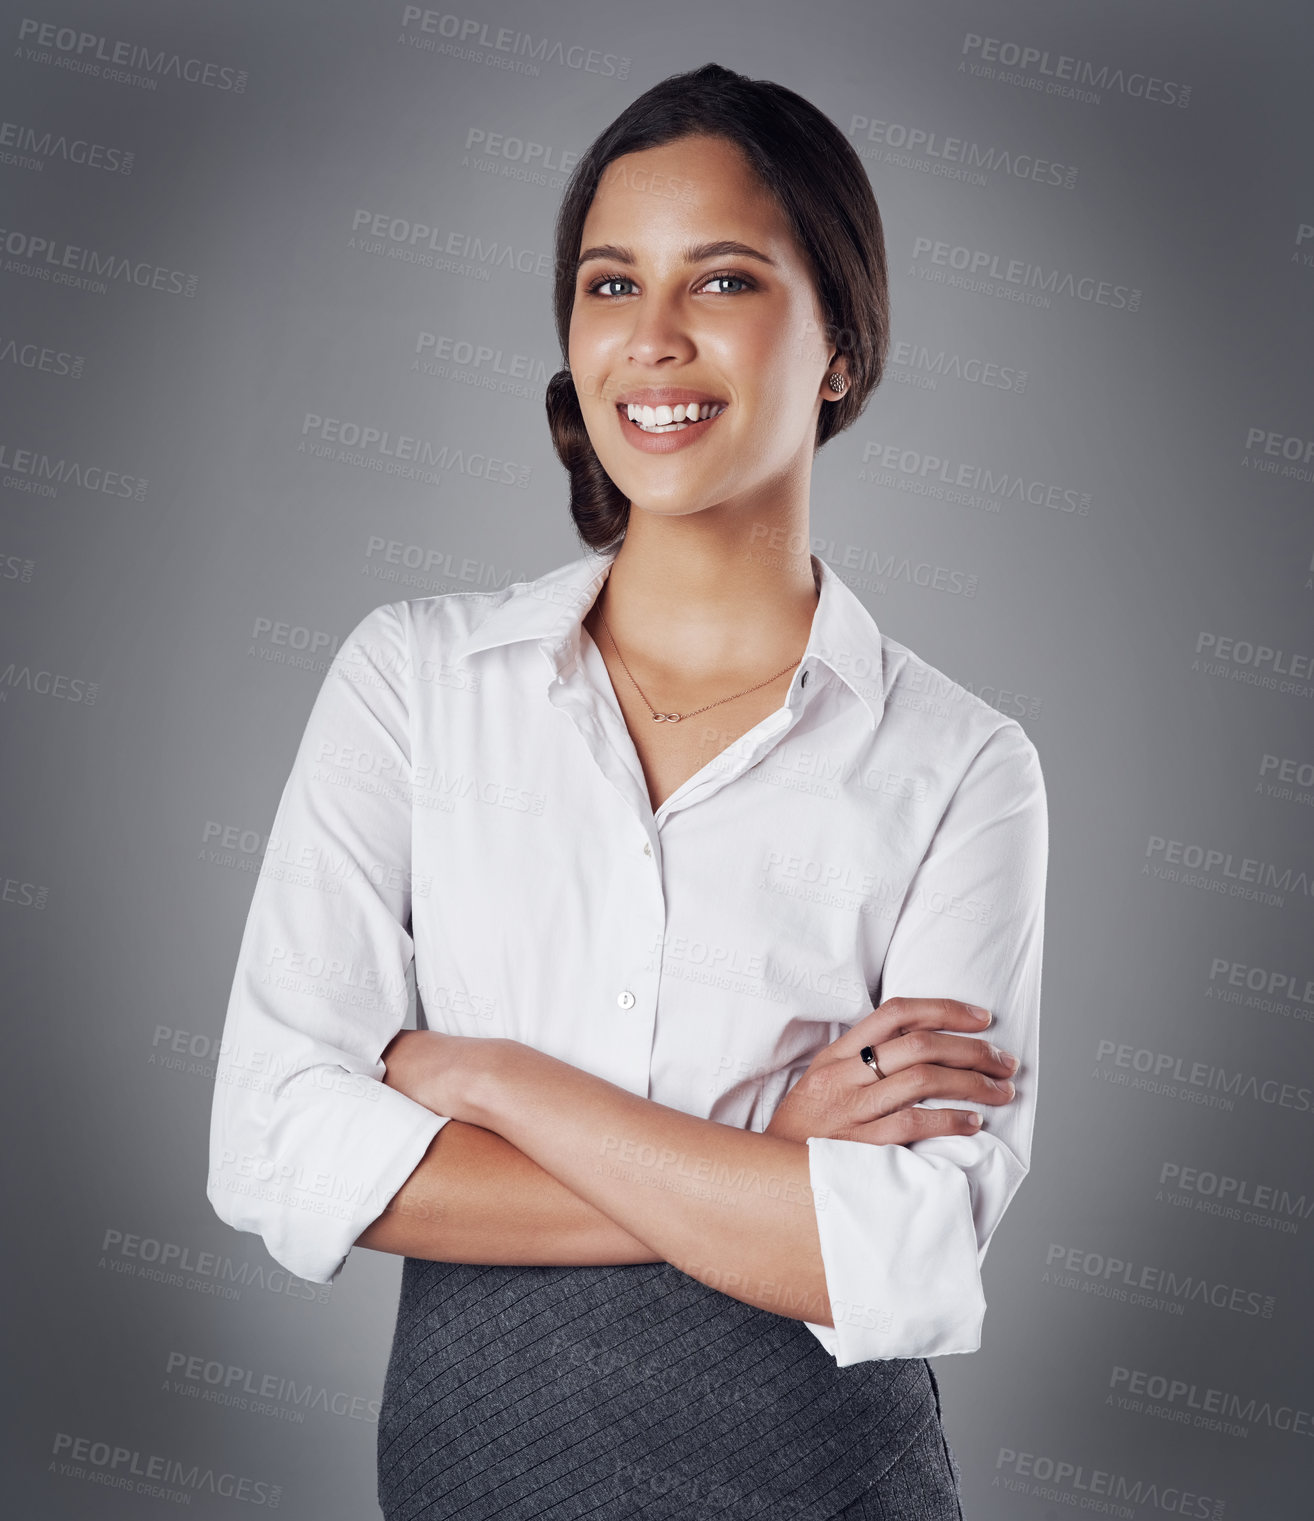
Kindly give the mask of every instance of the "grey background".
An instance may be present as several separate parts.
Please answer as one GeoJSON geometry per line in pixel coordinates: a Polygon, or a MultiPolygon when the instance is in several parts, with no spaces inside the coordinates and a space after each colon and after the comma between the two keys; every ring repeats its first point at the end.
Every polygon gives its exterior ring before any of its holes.
{"type": "Polygon", "coordinates": [[[271,1502],[298,1519],[376,1515],[372,1413],[378,1409],[401,1264],[360,1250],[330,1290],[286,1279],[255,1238],[228,1230],[203,1192],[215,1047],[255,873],[284,778],[334,644],[370,607],[535,575],[575,557],[564,478],[549,447],[542,383],[559,364],[549,315],[551,231],[564,174],[470,153],[471,133],[577,154],[623,107],[658,78],[711,60],[789,85],[850,132],[867,162],[889,238],[895,356],[887,381],[850,431],[817,457],[813,545],[862,595],[882,628],[1019,719],[1041,752],[1052,823],[1041,1081],[1033,1167],[984,1267],[989,1310],[981,1352],[938,1361],[948,1427],[973,1521],[1059,1516],[1122,1494],[1110,1514],[1273,1518],[1309,1487],[1314,679],[1273,674],[1313,657],[1314,12],[1293,3],[571,4],[547,12],[509,0],[405,22],[405,7],[334,1],[0,6],[0,724],[6,773],[1,888],[11,1249],[7,1489],[25,1516],[144,1515],[189,1494],[192,1514],[228,1517],[271,1502]],[[449,452],[429,481],[300,451],[307,413],[420,437],[449,452]],[[509,246],[522,266],[428,267],[350,246],[359,210],[509,246]],[[23,35],[24,20],[201,61],[238,89],[187,81],[147,63],[135,81],[61,66],[77,49],[23,35]],[[965,465],[1088,500],[1084,514],[994,494],[995,512],[925,494],[920,459],[965,465]],[[174,271],[191,295],[110,278],[100,290],[43,279],[32,238],[174,271]],[[1055,291],[1044,305],[1004,277],[973,290],[929,244],[1140,292],[1109,302],[1055,291]],[[1083,97],[1048,92],[1044,69],[977,71],[975,34],[1109,71],[1083,97]],[[461,57],[443,46],[447,17],[563,49],[531,72],[475,36],[461,57]],[[1155,875],[1157,839],[1232,855],[1203,880],[1155,875]],[[1222,1214],[1209,1194],[1161,1185],[1166,1165],[1230,1178],[1256,1199],[1222,1214]],[[173,1501],[111,1485],[155,1455],[171,1466],[173,1501]],[[1271,864],[1272,902],[1230,895],[1244,857],[1271,864]],[[424,370],[434,345],[467,342],[503,359],[424,370]],[[1229,987],[1221,964],[1289,980],[1269,998],[1229,987]],[[1183,1386],[1121,1405],[1119,1368],[1183,1386]],[[898,568],[945,567],[973,592],[936,592],[898,568]],[[1202,658],[1210,640],[1265,645],[1281,657],[1202,658]],[[864,479],[864,453],[895,445],[905,467],[864,479]],[[961,139],[988,162],[965,176],[942,146],[961,139]],[[1059,165],[1054,184],[1027,178],[1001,156],[1059,165]],[[1138,1064],[1177,1063],[1175,1088],[1147,1084],[1138,1064]],[[128,496],[51,472],[128,478],[128,496]],[[1168,81],[1175,104],[1144,98],[1138,75],[1168,81]],[[1156,1274],[1151,1304],[1136,1302],[1126,1279],[1156,1274]],[[915,130],[934,139],[930,152],[896,146],[915,130]],[[1228,1429],[1195,1419],[1223,1399],[1228,1429]],[[593,67],[572,67],[571,47],[596,48],[593,67]],[[87,165],[73,141],[114,151],[87,165]]]}

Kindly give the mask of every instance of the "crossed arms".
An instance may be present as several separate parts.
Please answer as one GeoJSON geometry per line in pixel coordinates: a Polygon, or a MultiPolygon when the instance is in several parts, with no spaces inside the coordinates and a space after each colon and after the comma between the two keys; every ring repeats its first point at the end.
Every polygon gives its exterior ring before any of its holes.
{"type": "Polygon", "coordinates": [[[979,1122],[976,1110],[916,1107],[928,1097],[998,1105],[1011,1101],[1015,1060],[972,1033],[985,1027],[969,1005],[947,1000],[893,998],[823,1050],[784,1100],[764,1133],[744,1131],[658,1104],[516,1041],[403,1030],[385,1049],[386,1084],[449,1119],[386,1209],[357,1237],[358,1246],[441,1261],[552,1265],[669,1262],[700,1281],[755,1307],[827,1326],[833,1325],[811,1187],[807,1136],[814,1135],[878,1145],[901,1145],[933,1135],[973,1135],[979,1122]],[[883,1080],[857,1058],[868,1043],[875,1047],[883,1080]]]}

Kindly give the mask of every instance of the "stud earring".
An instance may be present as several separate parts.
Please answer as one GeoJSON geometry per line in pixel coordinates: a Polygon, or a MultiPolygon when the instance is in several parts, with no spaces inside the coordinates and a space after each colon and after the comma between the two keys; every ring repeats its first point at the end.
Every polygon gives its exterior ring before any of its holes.
{"type": "Polygon", "coordinates": [[[842,394],[846,385],[845,377],[840,372],[832,372],[828,378],[828,384],[833,393],[842,394]]]}

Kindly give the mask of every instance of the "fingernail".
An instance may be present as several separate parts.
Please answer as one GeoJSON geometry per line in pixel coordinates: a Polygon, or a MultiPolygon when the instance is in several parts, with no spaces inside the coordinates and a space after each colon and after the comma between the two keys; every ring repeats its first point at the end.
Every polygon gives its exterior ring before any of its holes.
{"type": "Polygon", "coordinates": [[[968,1118],[968,1124],[974,1128],[981,1124],[982,1118],[980,1114],[975,1112],[970,1112],[968,1118]]]}
{"type": "Polygon", "coordinates": [[[968,1005],[969,1010],[978,1018],[984,1021],[987,1021],[991,1018],[990,1011],[980,1006],[972,1005],[968,1005]]]}

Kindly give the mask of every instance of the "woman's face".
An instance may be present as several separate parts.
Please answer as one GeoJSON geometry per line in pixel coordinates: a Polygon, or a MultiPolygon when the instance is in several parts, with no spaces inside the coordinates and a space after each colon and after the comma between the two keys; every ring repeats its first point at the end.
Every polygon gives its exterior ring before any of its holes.
{"type": "Polygon", "coordinates": [[[666,516],[686,515],[714,507],[767,510],[806,491],[830,348],[810,271],[782,211],[758,182],[734,143],[699,135],[621,157],[607,165],[584,225],[569,336],[569,362],[590,440],[608,476],[636,507],[666,516]],[[644,434],[627,415],[628,399],[655,406],[704,401],[724,406],[719,416],[655,434],[644,434]],[[701,247],[730,241],[739,249],[701,247]]]}

